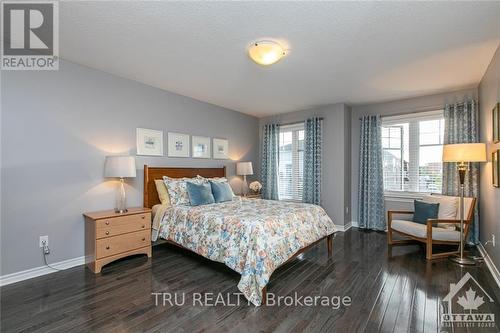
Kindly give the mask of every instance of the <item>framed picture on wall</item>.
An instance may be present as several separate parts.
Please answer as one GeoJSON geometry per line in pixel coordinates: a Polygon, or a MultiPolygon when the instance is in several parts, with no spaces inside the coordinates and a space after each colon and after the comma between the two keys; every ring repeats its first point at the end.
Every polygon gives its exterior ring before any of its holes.
{"type": "Polygon", "coordinates": [[[210,158],[211,156],[210,141],[210,137],[192,136],[192,157],[195,158],[210,158]]]}
{"type": "Polygon", "coordinates": [[[492,113],[492,118],[493,136],[493,142],[496,143],[500,142],[500,103],[497,103],[495,107],[493,108],[492,113]]]}
{"type": "Polygon", "coordinates": [[[190,157],[190,152],[189,148],[190,140],[190,136],[187,134],[176,133],[168,132],[168,157],[190,157]]]}
{"type": "Polygon", "coordinates": [[[499,157],[500,153],[500,148],[492,153],[492,178],[493,186],[496,187],[500,187],[500,183],[499,179],[500,175],[500,161],[499,157]]]}
{"type": "Polygon", "coordinates": [[[213,138],[213,158],[216,159],[227,159],[229,158],[228,153],[228,140],[224,139],[213,138]]]}
{"type": "Polygon", "coordinates": [[[138,128],[136,130],[136,141],[137,155],[152,156],[163,156],[163,131],[154,130],[150,129],[138,128]]]}

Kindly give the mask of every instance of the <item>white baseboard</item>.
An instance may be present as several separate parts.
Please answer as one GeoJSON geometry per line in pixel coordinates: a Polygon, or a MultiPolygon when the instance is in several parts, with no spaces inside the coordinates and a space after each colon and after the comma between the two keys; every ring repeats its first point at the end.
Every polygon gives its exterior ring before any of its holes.
{"type": "Polygon", "coordinates": [[[358,228],[359,225],[358,222],[354,221],[351,221],[344,225],[335,225],[338,230],[342,232],[344,232],[352,228],[352,227],[357,228],[358,228]]]}
{"type": "Polygon", "coordinates": [[[351,228],[351,224],[350,222],[344,225],[339,225],[335,224],[336,229],[339,231],[344,232],[350,229],[351,228]]]}
{"type": "Polygon", "coordinates": [[[482,244],[478,244],[477,247],[483,258],[489,270],[496,282],[499,287],[500,287],[500,273],[499,271],[490,257],[485,249],[482,244]]]}
{"type": "MultiPolygon", "coordinates": [[[[46,266],[41,266],[34,268],[1,276],[0,277],[0,286],[2,286],[29,279],[40,276],[56,272],[56,271],[46,266]]],[[[83,257],[79,257],[58,262],[50,264],[53,267],[62,270],[85,264],[85,256],[81,256],[83,257]]]]}

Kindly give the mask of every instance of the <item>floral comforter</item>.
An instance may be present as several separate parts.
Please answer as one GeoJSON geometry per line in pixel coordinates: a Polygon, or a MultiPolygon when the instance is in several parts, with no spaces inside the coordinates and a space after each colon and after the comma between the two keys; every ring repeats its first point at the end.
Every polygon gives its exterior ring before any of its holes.
{"type": "Polygon", "coordinates": [[[199,206],[173,206],[166,210],[159,227],[159,237],[171,240],[211,260],[223,263],[242,275],[237,288],[255,305],[262,303],[262,289],[266,286],[273,271],[302,248],[335,231],[334,224],[321,207],[310,204],[254,199],[245,199],[199,206]]]}

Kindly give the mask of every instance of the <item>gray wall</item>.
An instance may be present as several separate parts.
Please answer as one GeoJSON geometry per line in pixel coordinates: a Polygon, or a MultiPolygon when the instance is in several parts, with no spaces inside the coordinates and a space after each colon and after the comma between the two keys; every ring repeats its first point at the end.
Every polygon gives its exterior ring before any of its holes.
{"type": "Polygon", "coordinates": [[[323,156],[322,167],[323,171],[322,176],[322,205],[333,220],[336,225],[343,225],[350,221],[350,170],[350,148],[349,143],[350,139],[350,121],[349,108],[344,104],[335,104],[322,107],[279,115],[260,119],[260,130],[265,123],[276,122],[274,123],[286,124],[304,121],[306,119],[313,116],[323,117],[323,156]]]}
{"type": "MultiPolygon", "coordinates": [[[[1,138],[2,142],[1,193],[2,197],[1,226],[1,275],[41,266],[42,260],[37,237],[48,234],[51,250],[50,263],[84,256],[84,229],[83,212],[113,208],[117,183],[103,178],[104,156],[114,153],[135,154],[135,129],[139,127],[163,130],[165,139],[168,131],[229,139],[231,159],[253,161],[258,174],[258,119],[219,107],[174,94],[88,68],[62,61],[59,71],[4,71],[1,78],[2,108],[1,138]]],[[[153,157],[137,157],[138,177],[128,183],[127,189],[129,206],[142,206],[142,166],[146,164],[157,166],[196,166],[205,167],[227,165],[229,176],[234,175],[235,163],[231,161],[153,157]]],[[[237,190],[240,184],[234,177],[232,183],[237,190]]]]}
{"type": "MultiPolygon", "coordinates": [[[[477,98],[477,88],[470,89],[409,99],[361,106],[356,106],[352,107],[351,118],[351,163],[352,167],[351,180],[352,180],[351,191],[352,218],[354,223],[357,223],[358,198],[357,198],[359,179],[358,180],[359,166],[359,148],[360,122],[359,118],[364,115],[373,114],[379,114],[384,116],[434,110],[444,107],[446,103],[452,103],[462,101],[467,97],[472,97],[477,98]]],[[[390,199],[386,198],[386,209],[413,209],[413,200],[408,199],[394,198],[390,199]]]]}
{"type": "MultiPolygon", "coordinates": [[[[499,242],[500,232],[500,189],[492,187],[492,162],[481,164],[480,185],[480,239],[483,244],[491,238],[491,234],[497,235],[497,243],[494,249],[490,243],[484,247],[494,262],[498,269],[500,266],[500,246],[499,242]]],[[[500,149],[500,143],[495,145],[492,141],[492,110],[495,104],[500,101],[500,48],[498,48],[492,61],[479,86],[480,116],[480,127],[481,141],[487,143],[489,157],[494,150],[500,149]]]]}

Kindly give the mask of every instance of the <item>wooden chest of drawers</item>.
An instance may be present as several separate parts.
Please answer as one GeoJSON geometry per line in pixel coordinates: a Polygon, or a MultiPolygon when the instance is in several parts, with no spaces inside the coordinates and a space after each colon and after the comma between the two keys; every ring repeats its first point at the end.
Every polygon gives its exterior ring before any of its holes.
{"type": "Polygon", "coordinates": [[[88,213],[84,214],[86,224],[85,227],[85,247],[86,261],[89,268],[95,273],[99,273],[103,266],[113,261],[130,255],[139,254],[145,254],[151,258],[151,210],[147,208],[130,208],[128,212],[123,214],[118,214],[113,211],[107,211],[88,213]]]}

